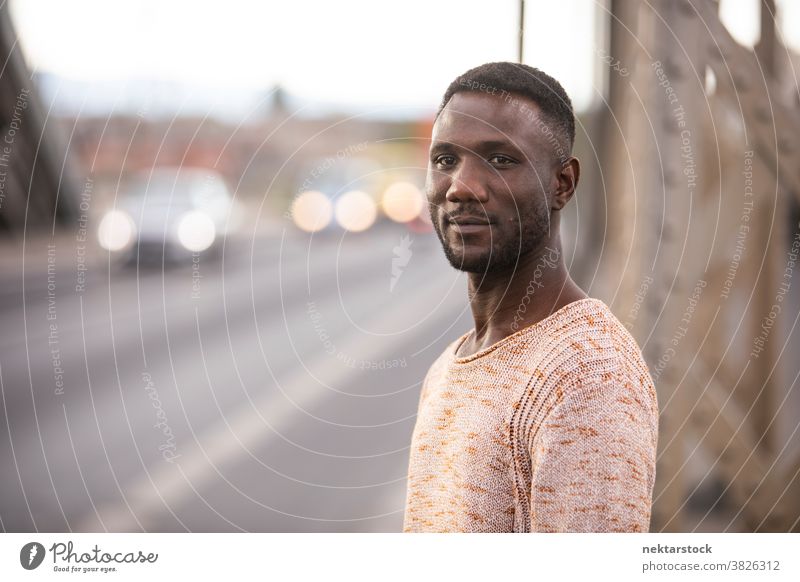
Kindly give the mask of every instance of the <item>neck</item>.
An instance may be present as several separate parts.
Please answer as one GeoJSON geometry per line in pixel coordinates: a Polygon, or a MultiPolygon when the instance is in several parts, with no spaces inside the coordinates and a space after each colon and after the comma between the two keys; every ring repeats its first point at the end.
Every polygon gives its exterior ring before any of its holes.
{"type": "Polygon", "coordinates": [[[540,321],[567,304],[588,296],[571,280],[565,265],[561,248],[560,237],[556,236],[546,242],[539,248],[525,256],[514,266],[484,274],[480,273],[469,273],[468,291],[475,328],[475,333],[468,351],[473,352],[489,346],[523,328],[540,321]]]}

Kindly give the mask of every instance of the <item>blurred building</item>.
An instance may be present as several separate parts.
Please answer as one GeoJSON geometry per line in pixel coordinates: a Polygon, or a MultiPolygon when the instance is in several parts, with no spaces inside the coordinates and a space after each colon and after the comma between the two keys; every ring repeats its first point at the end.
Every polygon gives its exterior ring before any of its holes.
{"type": "Polygon", "coordinates": [[[0,234],[19,236],[26,230],[33,231],[44,228],[52,228],[75,215],[76,199],[73,168],[60,133],[53,127],[54,121],[40,101],[37,89],[22,55],[10,17],[8,2],[0,5],[0,60],[3,64],[0,88],[0,167],[0,234]]]}

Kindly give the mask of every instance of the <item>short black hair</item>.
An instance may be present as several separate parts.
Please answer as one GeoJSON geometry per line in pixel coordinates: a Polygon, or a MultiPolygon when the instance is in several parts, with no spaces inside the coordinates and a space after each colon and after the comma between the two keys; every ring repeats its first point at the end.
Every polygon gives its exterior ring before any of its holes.
{"type": "Polygon", "coordinates": [[[575,120],[571,100],[559,82],[539,69],[524,64],[511,62],[491,62],[472,68],[459,76],[448,86],[436,114],[436,119],[455,93],[471,91],[487,93],[508,99],[514,94],[529,98],[537,104],[550,127],[542,128],[546,131],[552,127],[551,131],[561,143],[559,159],[563,162],[572,150],[575,137],[575,120]]]}

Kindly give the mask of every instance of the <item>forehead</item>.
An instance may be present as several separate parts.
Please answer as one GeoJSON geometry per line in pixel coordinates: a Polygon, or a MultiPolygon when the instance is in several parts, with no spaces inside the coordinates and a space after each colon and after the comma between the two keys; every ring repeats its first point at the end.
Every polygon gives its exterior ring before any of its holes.
{"type": "Polygon", "coordinates": [[[507,141],[520,149],[537,148],[543,145],[541,141],[543,120],[538,105],[530,98],[508,93],[492,95],[478,92],[462,92],[454,94],[440,114],[433,127],[432,138],[433,142],[450,142],[460,146],[476,149],[484,142],[507,141]]]}

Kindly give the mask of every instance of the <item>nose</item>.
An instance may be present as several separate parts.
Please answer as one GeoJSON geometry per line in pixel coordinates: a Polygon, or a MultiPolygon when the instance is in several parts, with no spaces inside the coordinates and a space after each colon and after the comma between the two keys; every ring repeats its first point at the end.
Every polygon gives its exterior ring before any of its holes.
{"type": "Polygon", "coordinates": [[[451,173],[451,182],[446,194],[446,201],[454,203],[461,203],[469,201],[476,201],[482,203],[488,202],[489,198],[485,172],[482,167],[482,160],[477,160],[463,159],[456,169],[451,173]]]}

